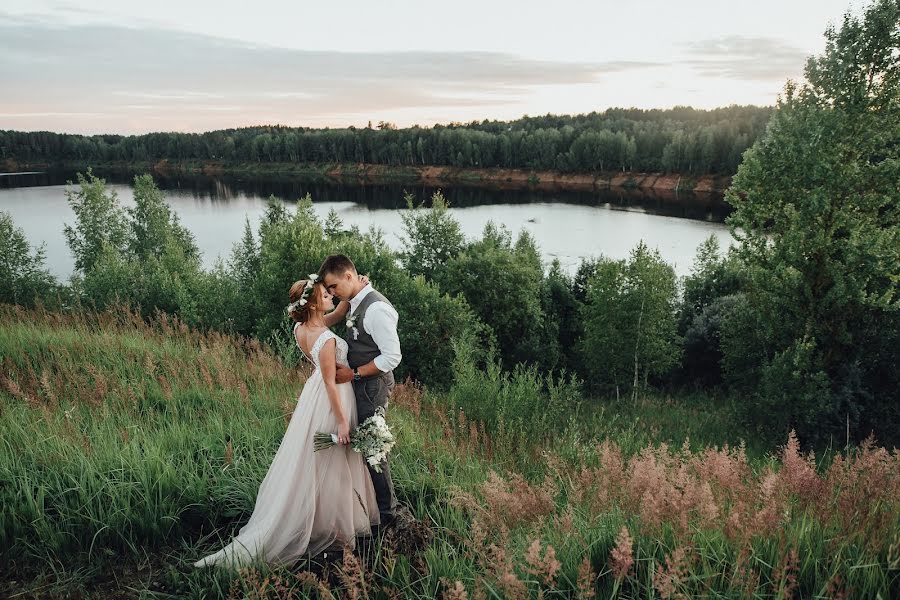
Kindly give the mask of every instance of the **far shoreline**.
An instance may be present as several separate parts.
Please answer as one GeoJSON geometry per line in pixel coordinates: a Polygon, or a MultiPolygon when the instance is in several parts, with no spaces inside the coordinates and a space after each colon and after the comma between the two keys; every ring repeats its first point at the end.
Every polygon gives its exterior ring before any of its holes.
{"type": "Polygon", "coordinates": [[[585,192],[617,189],[643,191],[661,195],[700,195],[722,196],[731,183],[731,175],[713,175],[691,176],[676,174],[633,172],[567,173],[543,170],[484,168],[463,168],[444,166],[396,166],[376,164],[344,163],[256,163],[213,161],[171,161],[163,159],[156,161],[132,162],[128,161],[94,162],[57,162],[23,163],[7,160],[3,166],[6,171],[29,171],[64,170],[85,171],[90,167],[99,170],[168,173],[185,173],[211,176],[231,174],[263,175],[268,173],[339,182],[352,182],[358,185],[375,185],[383,183],[408,182],[437,187],[441,185],[509,190],[569,191],[585,192]]]}

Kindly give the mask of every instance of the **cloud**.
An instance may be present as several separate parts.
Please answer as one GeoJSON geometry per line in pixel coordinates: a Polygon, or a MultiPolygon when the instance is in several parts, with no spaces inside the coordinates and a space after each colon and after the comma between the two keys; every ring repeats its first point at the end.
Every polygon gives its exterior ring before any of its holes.
{"type": "Polygon", "coordinates": [[[691,42],[684,45],[690,57],[683,62],[702,75],[708,77],[758,81],[784,80],[790,77],[795,77],[802,72],[808,53],[803,50],[777,39],[762,37],[749,37],[733,35],[691,42]]]}
{"type": "Polygon", "coordinates": [[[116,112],[142,111],[145,115],[152,106],[180,112],[179,118],[206,119],[205,111],[279,115],[282,122],[301,121],[306,116],[370,115],[409,108],[514,105],[521,102],[537,87],[597,83],[606,75],[661,66],[657,63],[633,61],[575,62],[534,60],[497,52],[341,52],[286,49],[152,27],[132,28],[106,24],[63,24],[31,19],[0,20],[0,77],[4,82],[4,94],[0,101],[0,113],[8,116],[15,113],[104,112],[112,123],[116,112]]]}
{"type": "Polygon", "coordinates": [[[101,116],[102,113],[78,112],[26,112],[4,113],[0,112],[0,118],[22,118],[45,117],[94,117],[101,116]]]}

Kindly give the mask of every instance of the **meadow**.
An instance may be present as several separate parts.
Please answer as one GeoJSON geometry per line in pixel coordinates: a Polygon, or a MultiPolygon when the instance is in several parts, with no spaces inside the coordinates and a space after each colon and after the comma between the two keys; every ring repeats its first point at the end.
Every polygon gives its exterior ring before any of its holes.
{"type": "Polygon", "coordinates": [[[574,380],[543,380],[531,369],[478,368],[464,344],[456,344],[455,382],[442,392],[407,383],[397,387],[388,417],[399,439],[391,464],[400,497],[421,529],[417,544],[387,535],[326,566],[302,562],[292,568],[193,571],[190,563],[228,539],[251,514],[256,491],[280,440],[308,370],[285,352],[248,338],[195,329],[161,313],[149,321],[124,307],[70,314],[0,305],[0,440],[0,595],[16,598],[287,598],[291,597],[350,598],[686,598],[891,598],[900,593],[900,454],[871,442],[829,449],[817,456],[801,453],[793,436],[773,448],[759,442],[737,423],[733,401],[706,396],[647,395],[628,400],[585,398],[574,380]]]}

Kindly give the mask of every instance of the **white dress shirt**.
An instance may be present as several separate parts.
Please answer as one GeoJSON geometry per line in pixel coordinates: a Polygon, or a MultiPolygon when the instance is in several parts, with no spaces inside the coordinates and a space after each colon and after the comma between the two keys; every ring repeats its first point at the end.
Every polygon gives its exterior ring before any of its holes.
{"type": "MultiPolygon", "coordinates": [[[[380,301],[376,301],[371,304],[366,312],[363,324],[364,331],[371,336],[382,353],[374,358],[374,364],[380,371],[385,372],[391,371],[400,364],[402,357],[397,328],[399,316],[395,309],[387,303],[380,301]]],[[[350,315],[354,314],[359,305],[368,294],[373,291],[372,284],[368,284],[350,300],[350,315]]]]}

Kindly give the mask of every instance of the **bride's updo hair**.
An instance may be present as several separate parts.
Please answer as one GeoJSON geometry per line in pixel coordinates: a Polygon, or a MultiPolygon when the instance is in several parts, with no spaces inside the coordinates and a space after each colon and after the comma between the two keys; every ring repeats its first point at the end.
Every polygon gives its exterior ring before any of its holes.
{"type": "MultiPolygon", "coordinates": [[[[306,297],[307,302],[301,306],[298,306],[289,312],[290,317],[295,321],[301,323],[305,323],[309,318],[313,309],[319,306],[321,299],[321,285],[317,283],[313,287],[313,289],[306,297]]],[[[293,283],[289,291],[289,299],[292,306],[303,298],[309,280],[303,279],[293,283]]]]}

